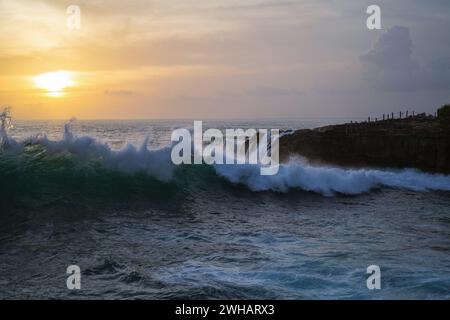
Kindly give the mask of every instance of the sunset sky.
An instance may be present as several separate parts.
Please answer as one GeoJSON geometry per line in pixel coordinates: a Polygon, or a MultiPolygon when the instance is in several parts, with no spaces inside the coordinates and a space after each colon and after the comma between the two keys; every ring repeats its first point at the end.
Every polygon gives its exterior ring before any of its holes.
{"type": "Polygon", "coordinates": [[[386,1],[280,0],[169,0],[144,1],[56,0],[0,0],[0,105],[12,105],[14,117],[25,119],[65,119],[74,116],[81,119],[154,118],[198,118],[339,117],[378,116],[384,112],[411,110],[433,112],[439,105],[450,102],[450,0],[421,1],[417,0],[386,1]],[[382,30],[368,30],[366,26],[366,6],[376,3],[381,6],[382,14],[382,30]],[[81,7],[81,29],[71,31],[66,25],[67,7],[72,4],[81,7]]]}

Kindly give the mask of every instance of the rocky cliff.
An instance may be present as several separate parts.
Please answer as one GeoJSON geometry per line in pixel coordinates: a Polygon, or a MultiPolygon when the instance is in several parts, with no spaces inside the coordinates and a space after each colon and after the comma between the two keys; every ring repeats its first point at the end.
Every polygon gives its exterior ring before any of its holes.
{"type": "Polygon", "coordinates": [[[435,117],[422,116],[408,117],[410,118],[358,123],[350,123],[323,127],[311,130],[299,130],[280,139],[280,158],[285,161],[292,155],[302,155],[314,163],[323,163],[348,167],[379,167],[402,168],[417,168],[425,171],[450,173],[450,129],[435,117]]]}

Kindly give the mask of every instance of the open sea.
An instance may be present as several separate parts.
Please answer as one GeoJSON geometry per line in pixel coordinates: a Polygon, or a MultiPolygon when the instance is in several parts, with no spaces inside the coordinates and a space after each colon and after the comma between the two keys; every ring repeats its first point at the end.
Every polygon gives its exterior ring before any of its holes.
{"type": "MultiPolygon", "coordinates": [[[[258,168],[251,166],[172,165],[170,158],[170,136],[173,128],[192,127],[193,121],[158,120],[76,121],[65,126],[65,121],[13,121],[13,128],[1,132],[3,144],[0,150],[0,299],[7,299],[303,299],[450,299],[450,176],[423,173],[415,170],[351,169],[312,166],[299,159],[283,165],[276,176],[260,176],[258,168]],[[81,290],[67,290],[66,267],[77,264],[81,270],[81,290]],[[369,265],[378,265],[381,271],[381,290],[368,290],[366,283],[369,265]]],[[[270,128],[289,129],[310,128],[337,122],[336,119],[250,120],[204,121],[204,128],[270,128]]]]}

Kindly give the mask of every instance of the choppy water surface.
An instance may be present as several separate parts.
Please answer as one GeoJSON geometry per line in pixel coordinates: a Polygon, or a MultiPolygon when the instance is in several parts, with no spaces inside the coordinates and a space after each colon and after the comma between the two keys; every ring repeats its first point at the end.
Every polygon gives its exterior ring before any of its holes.
{"type": "MultiPolygon", "coordinates": [[[[8,136],[22,147],[15,150],[1,150],[0,158],[0,298],[212,298],[361,299],[402,298],[449,299],[450,292],[450,176],[429,175],[414,171],[350,170],[310,167],[299,162],[283,167],[279,179],[263,180],[240,168],[216,168],[209,166],[169,167],[165,150],[152,150],[167,145],[173,128],[192,126],[192,121],[80,121],[74,125],[72,140],[62,139],[63,122],[39,122],[17,122],[8,136]],[[79,265],[82,271],[82,290],[72,292],[66,288],[66,267],[72,264],[79,265]],[[366,268],[371,264],[380,265],[382,274],[382,290],[371,291],[366,288],[366,268]],[[149,149],[123,150],[125,143],[140,145],[149,134],[149,149]],[[20,142],[38,132],[47,133],[27,145],[20,142]]],[[[208,127],[274,127],[283,129],[318,126],[328,121],[209,121],[208,127]]]]}

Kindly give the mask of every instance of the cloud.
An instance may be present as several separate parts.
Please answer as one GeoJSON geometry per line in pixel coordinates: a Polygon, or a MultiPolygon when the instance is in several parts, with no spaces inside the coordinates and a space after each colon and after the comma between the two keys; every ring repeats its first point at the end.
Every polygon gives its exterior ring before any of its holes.
{"type": "Polygon", "coordinates": [[[389,29],[383,34],[379,38],[370,51],[360,57],[363,68],[363,76],[369,83],[377,88],[392,91],[434,90],[439,90],[450,88],[450,58],[441,58],[433,60],[431,63],[423,66],[413,59],[413,42],[408,28],[401,26],[396,26],[389,29]]]}

